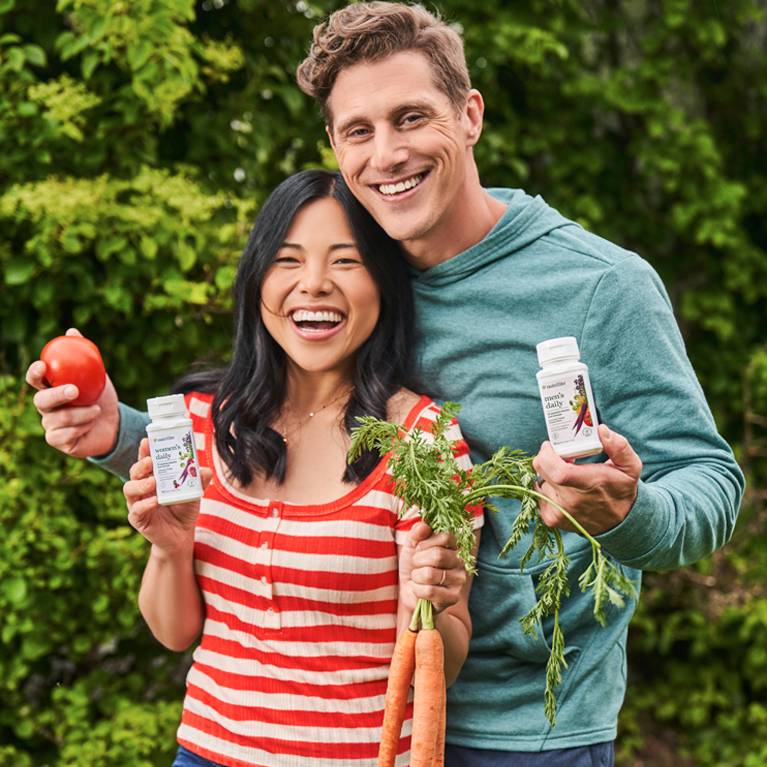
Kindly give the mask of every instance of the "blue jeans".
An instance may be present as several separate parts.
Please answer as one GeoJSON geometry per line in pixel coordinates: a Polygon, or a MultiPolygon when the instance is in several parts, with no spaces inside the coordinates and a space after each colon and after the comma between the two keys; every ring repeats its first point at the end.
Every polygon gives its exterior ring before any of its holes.
{"type": "Polygon", "coordinates": [[[214,762],[199,756],[186,749],[182,746],[179,746],[175,759],[171,767],[222,767],[214,762]]]}
{"type": "Polygon", "coordinates": [[[590,746],[530,753],[474,749],[447,745],[445,755],[445,767],[614,767],[614,742],[609,742],[590,746]]]}

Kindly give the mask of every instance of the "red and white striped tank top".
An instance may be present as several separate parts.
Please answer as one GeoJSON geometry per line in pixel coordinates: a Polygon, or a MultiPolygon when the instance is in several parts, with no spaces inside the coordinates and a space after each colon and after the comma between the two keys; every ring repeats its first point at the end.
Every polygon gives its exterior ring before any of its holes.
{"type": "MultiPolygon", "coordinates": [[[[187,395],[200,463],[213,469],[213,477],[203,499],[195,533],[195,569],[205,606],[204,630],[189,673],[178,742],[192,752],[218,763],[233,767],[375,767],[389,664],[395,639],[398,589],[397,546],[418,518],[413,510],[398,518],[399,503],[384,459],[359,486],[336,501],[319,505],[297,505],[281,501],[254,499],[236,490],[225,478],[214,449],[209,395],[187,395]]],[[[423,396],[410,412],[405,426],[428,432],[440,409],[428,398],[423,396]]],[[[412,708],[409,704],[396,767],[408,765],[412,708]]],[[[470,459],[456,422],[451,436],[459,442],[457,456],[462,467],[470,468],[470,459]]],[[[482,525],[481,509],[477,511],[476,528],[482,525]]]]}

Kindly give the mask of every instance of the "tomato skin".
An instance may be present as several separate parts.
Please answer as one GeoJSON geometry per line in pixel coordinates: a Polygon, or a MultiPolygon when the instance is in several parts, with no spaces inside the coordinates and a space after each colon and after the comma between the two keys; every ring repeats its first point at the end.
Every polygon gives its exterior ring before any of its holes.
{"type": "Polygon", "coordinates": [[[103,390],[106,382],[106,373],[99,349],[91,340],[77,336],[58,336],[47,343],[41,352],[40,358],[46,365],[46,381],[52,386],[72,384],[78,387],[79,396],[68,405],[73,406],[90,405],[97,401],[103,390]]]}

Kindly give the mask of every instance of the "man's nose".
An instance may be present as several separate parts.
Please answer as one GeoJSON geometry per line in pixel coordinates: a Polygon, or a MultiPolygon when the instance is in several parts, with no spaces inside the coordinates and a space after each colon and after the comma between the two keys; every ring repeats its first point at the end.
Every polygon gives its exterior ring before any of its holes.
{"type": "Polygon", "coordinates": [[[408,161],[409,153],[404,137],[391,128],[378,128],[375,133],[373,141],[373,156],[370,161],[375,170],[386,173],[391,172],[408,161]]]}

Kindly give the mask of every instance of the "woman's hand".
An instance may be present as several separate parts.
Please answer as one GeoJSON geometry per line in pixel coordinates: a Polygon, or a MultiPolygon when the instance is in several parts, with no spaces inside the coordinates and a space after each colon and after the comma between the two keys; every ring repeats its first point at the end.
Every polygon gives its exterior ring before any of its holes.
{"type": "MultiPolygon", "coordinates": [[[[140,444],[138,461],[130,468],[130,480],[125,483],[123,490],[127,502],[129,523],[151,543],[159,553],[169,554],[192,546],[194,539],[194,529],[200,506],[199,500],[169,505],[159,505],[156,496],[156,485],[147,439],[143,439],[140,444]]],[[[211,476],[210,469],[202,468],[200,472],[201,481],[203,488],[207,486],[211,476]]]]}
{"type": "Polygon", "coordinates": [[[408,537],[408,543],[401,547],[399,559],[399,574],[401,599],[412,613],[419,598],[424,598],[432,603],[434,612],[438,613],[458,603],[461,598],[468,577],[462,561],[458,558],[456,542],[454,536],[444,533],[433,533],[430,527],[422,522],[418,522],[411,530],[408,537]]]}

